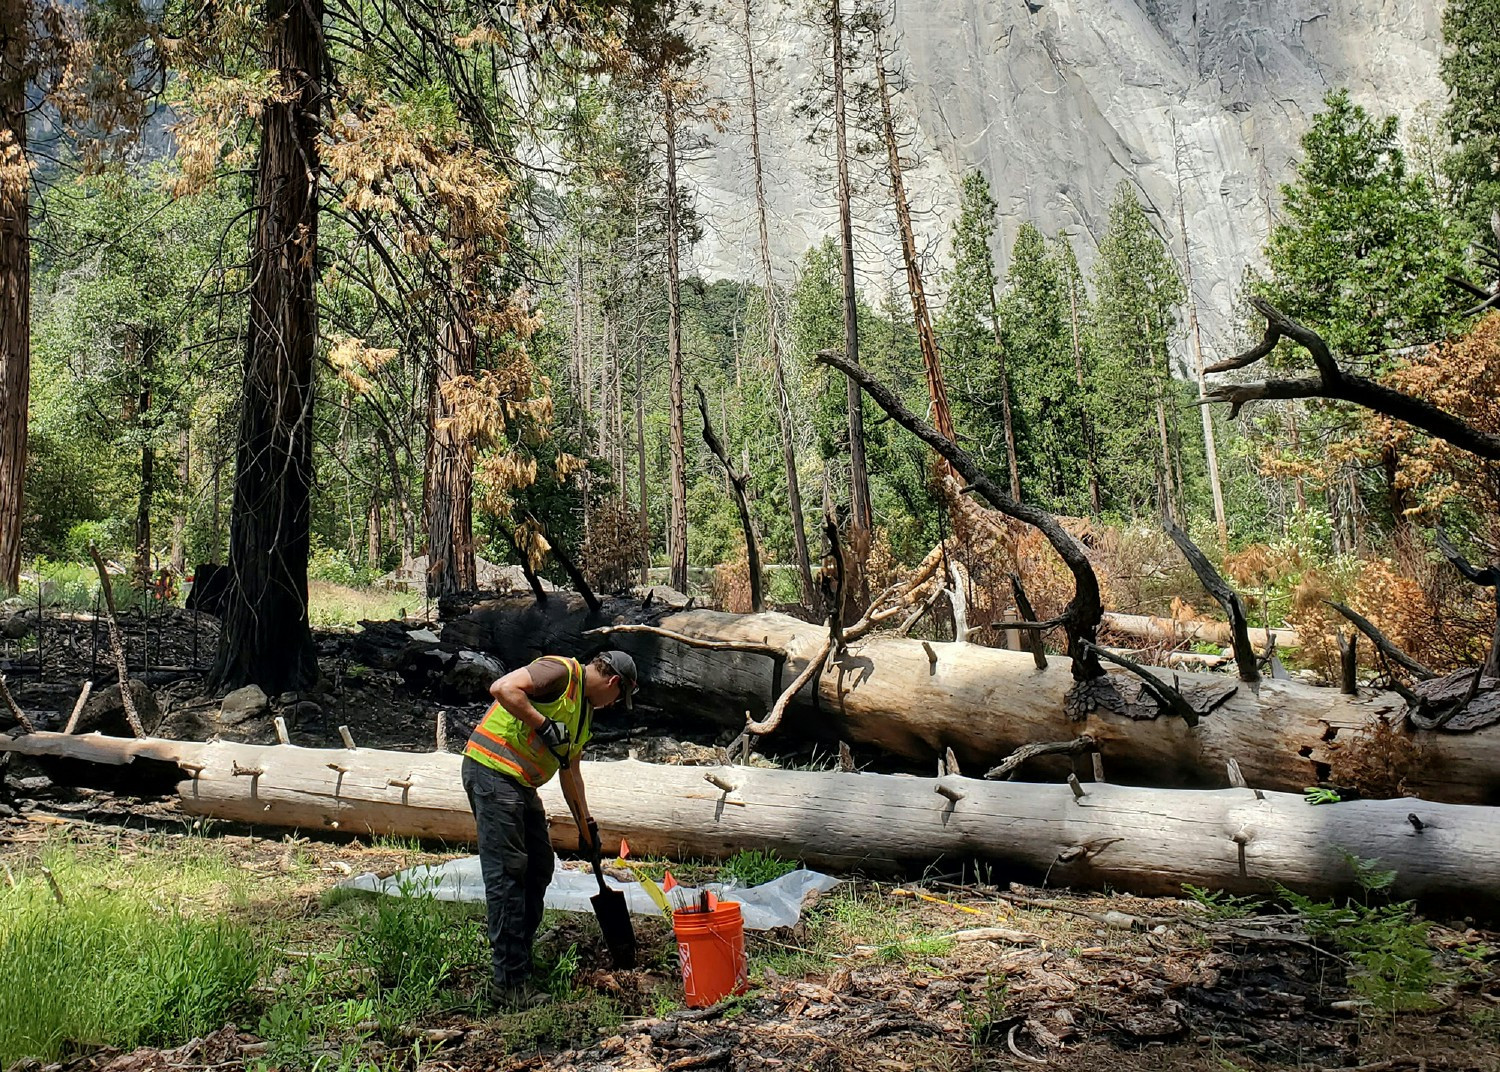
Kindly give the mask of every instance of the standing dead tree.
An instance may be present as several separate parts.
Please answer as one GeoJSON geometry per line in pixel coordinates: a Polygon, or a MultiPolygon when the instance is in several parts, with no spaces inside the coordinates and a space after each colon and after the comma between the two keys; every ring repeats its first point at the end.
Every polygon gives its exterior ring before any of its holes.
{"type": "Polygon", "coordinates": [[[759,613],[764,609],[759,551],[746,493],[748,474],[736,471],[725,448],[712,428],[706,397],[701,385],[695,383],[702,423],[702,434],[706,445],[723,466],[729,479],[745,538],[750,583],[752,612],[759,613]]]}
{"type": "MultiPolygon", "coordinates": [[[[816,596],[802,510],[800,484],[796,465],[790,404],[780,349],[778,309],[771,263],[766,202],[759,132],[759,113],[754,50],[751,33],[751,0],[744,0],[743,9],[752,158],[765,306],[768,353],[773,377],[773,390],[786,479],[793,538],[804,604],[812,608],[816,596]]],[[[760,609],[759,599],[755,599],[756,609],[760,609]]]]}

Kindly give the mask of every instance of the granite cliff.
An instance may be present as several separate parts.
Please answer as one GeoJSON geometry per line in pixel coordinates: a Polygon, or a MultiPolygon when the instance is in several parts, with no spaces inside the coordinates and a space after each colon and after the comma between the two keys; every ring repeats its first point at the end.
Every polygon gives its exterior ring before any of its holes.
{"type": "MultiPolygon", "coordinates": [[[[1031,218],[1049,235],[1070,232],[1087,271],[1118,183],[1131,180],[1180,264],[1184,247],[1177,206],[1180,181],[1198,303],[1211,356],[1231,346],[1230,307],[1244,270],[1257,262],[1301,135],[1328,90],[1348,86],[1357,101],[1378,112],[1430,122],[1442,109],[1440,5],[1399,0],[899,0],[895,5],[896,55],[906,79],[900,105],[910,137],[911,186],[932,257],[944,258],[962,172],[978,166],[989,175],[1001,217],[996,251],[1003,269],[1018,225],[1031,218]]],[[[761,75],[762,131],[776,264],[788,277],[802,252],[836,228],[828,123],[811,139],[811,119],[794,111],[799,101],[819,113],[818,82],[828,66],[825,34],[811,23],[809,0],[757,0],[754,38],[761,75]]],[[[703,22],[709,83],[734,109],[728,132],[712,135],[687,168],[707,230],[688,263],[706,275],[758,278],[739,16],[733,6],[703,22]]],[[[900,284],[895,240],[873,157],[859,169],[870,186],[860,206],[863,285],[872,294],[900,284]]]]}

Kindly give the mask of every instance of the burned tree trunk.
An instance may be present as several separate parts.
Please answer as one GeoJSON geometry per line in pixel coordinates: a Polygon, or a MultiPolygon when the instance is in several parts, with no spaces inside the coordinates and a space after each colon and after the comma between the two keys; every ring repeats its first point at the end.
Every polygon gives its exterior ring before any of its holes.
{"type": "MultiPolygon", "coordinates": [[[[840,232],[841,271],[845,347],[844,356],[855,364],[859,361],[858,311],[853,256],[851,192],[846,131],[844,27],[840,0],[829,0],[831,42],[840,232]]],[[[869,550],[872,513],[862,414],[862,393],[858,382],[848,380],[847,398],[850,452],[850,542],[856,556],[853,583],[847,588],[850,595],[866,591],[865,571],[869,550]]]]}
{"type": "Polygon", "coordinates": [[[759,114],[754,50],[751,38],[751,0],[745,0],[743,5],[751,140],[751,153],[755,187],[764,296],[766,310],[768,354],[772,370],[776,412],[788,493],[788,505],[804,605],[813,607],[816,597],[801,500],[800,482],[796,464],[791,413],[780,348],[778,308],[771,263],[759,128],[759,114]]]}
{"type": "Polygon", "coordinates": [[[477,588],[472,522],[473,451],[472,436],[465,431],[462,416],[455,411],[452,388],[474,374],[477,342],[460,295],[455,295],[455,309],[439,340],[430,399],[432,460],[428,468],[429,482],[426,497],[429,565],[426,582],[429,595],[438,596],[477,588]]]}
{"type": "Polygon", "coordinates": [[[322,29],[323,0],[267,0],[266,21],[271,39],[267,66],[278,73],[279,91],[264,103],[250,274],[252,278],[228,565],[232,574],[218,652],[208,680],[219,689],[255,683],[271,694],[307,687],[318,677],[317,657],[307,617],[307,566],[309,553],[312,461],[313,368],[318,323],[316,302],[319,150],[326,44],[322,29]]]}
{"type": "Polygon", "coordinates": [[[667,260],[668,269],[670,438],[671,456],[671,503],[669,543],[672,586],[684,594],[688,591],[687,490],[681,336],[681,306],[679,256],[680,230],[677,171],[677,125],[675,88],[665,73],[662,78],[666,138],[667,260]]]}
{"type": "Polygon", "coordinates": [[[30,371],[30,267],[29,218],[30,166],[26,150],[28,33],[30,22],[27,0],[0,0],[0,595],[14,591],[19,583],[21,529],[27,448],[30,371]]]}
{"type": "MultiPolygon", "coordinates": [[[[886,58],[879,25],[876,21],[874,35],[875,63],[890,184],[900,233],[905,274],[932,407],[932,419],[939,434],[951,441],[956,441],[935,332],[932,325],[921,274],[915,235],[906,192],[886,67],[886,58]]],[[[942,471],[949,471],[950,463],[944,458],[940,466],[942,471]]]]}

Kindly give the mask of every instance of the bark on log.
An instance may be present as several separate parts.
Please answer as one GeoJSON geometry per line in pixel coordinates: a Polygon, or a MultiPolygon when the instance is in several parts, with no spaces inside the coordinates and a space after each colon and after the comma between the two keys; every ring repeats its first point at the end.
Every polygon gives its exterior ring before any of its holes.
{"type": "MultiPolygon", "coordinates": [[[[741,849],[771,850],[825,868],[883,871],[927,865],[940,858],[991,858],[1058,884],[1111,887],[1146,894],[1176,894],[1184,883],[1243,892],[1265,892],[1278,882],[1317,896],[1357,891],[1349,854],[1396,871],[1394,896],[1492,909],[1500,900],[1500,843],[1491,809],[1405,799],[1312,806],[1296,795],[1233,789],[1210,791],[1151,790],[1096,783],[1085,786],[990,782],[950,775],[940,779],[734,767],[655,766],[628,760],[586,764],[590,800],[609,850],[626,836],[637,853],[672,857],[729,855],[741,849]],[[732,787],[727,791],[705,784],[705,772],[732,787]]],[[[178,786],[184,812],[261,825],[473,841],[473,824],[459,776],[460,756],[444,753],[401,753],[370,749],[334,750],[39,733],[0,739],[0,749],[123,765],[138,757],[177,764],[190,773],[178,786]]],[[[576,849],[577,832],[554,781],[542,790],[555,847],[576,849]]]]}
{"type": "MultiPolygon", "coordinates": [[[[1101,631],[1171,644],[1198,642],[1206,642],[1228,647],[1233,639],[1229,623],[1212,620],[1182,620],[1144,615],[1105,612],[1102,618],[1101,631]]],[[[1247,632],[1251,644],[1263,650],[1273,636],[1279,649],[1297,648],[1301,645],[1296,629],[1280,628],[1268,630],[1261,628],[1248,628],[1247,632]]]]}
{"type": "MultiPolygon", "coordinates": [[[[1407,706],[1399,694],[1363,689],[1354,697],[1294,680],[1264,679],[1252,687],[1221,674],[1162,672],[1201,710],[1238,684],[1238,691],[1192,727],[1161,714],[1131,675],[1113,671],[1106,676],[1132,717],[1097,711],[1076,722],[1066,715],[1066,699],[1073,681],[1069,660],[1059,657],[1038,671],[1028,653],[870,634],[851,643],[811,685],[800,691],[784,723],[809,736],[875,746],[928,766],[950,746],[966,770],[987,770],[1024,744],[1063,740],[1087,734],[1098,742],[1113,781],[1159,786],[1222,787],[1227,761],[1236,758],[1252,786],[1295,793],[1328,777],[1335,750],[1355,746],[1382,721],[1399,727],[1407,706]]],[[[641,672],[641,702],[742,726],[747,712],[761,720],[773,700],[772,659],[752,653],[700,651],[651,634],[619,634],[605,640],[581,635],[599,622],[587,618],[579,600],[560,596],[541,609],[524,599],[497,600],[445,625],[444,640],[496,654],[510,667],[551,651],[585,655],[611,642],[633,655],[641,672]]],[[[1415,734],[1422,760],[1407,785],[1425,798],[1461,803],[1500,803],[1500,726],[1471,731],[1415,734]]],[[[786,651],[785,680],[793,681],[827,642],[827,628],[779,614],[742,615],[690,609],[661,616],[653,624],[696,638],[773,645],[786,651]]],[[[604,616],[642,618],[638,602],[607,601],[604,616]]]]}

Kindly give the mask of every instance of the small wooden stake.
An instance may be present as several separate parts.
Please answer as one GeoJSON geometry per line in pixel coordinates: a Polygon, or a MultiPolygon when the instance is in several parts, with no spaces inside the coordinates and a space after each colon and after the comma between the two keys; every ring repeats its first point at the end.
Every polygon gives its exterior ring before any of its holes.
{"type": "Polygon", "coordinates": [[[440,752],[447,752],[447,715],[446,711],[439,711],[436,723],[435,751],[440,752]]]}
{"type": "Polygon", "coordinates": [[[64,734],[72,734],[76,728],[79,719],[93,688],[93,680],[89,680],[84,683],[69,720],[63,731],[64,734]]]}
{"type": "Polygon", "coordinates": [[[935,784],[935,792],[944,797],[955,804],[966,797],[966,794],[961,791],[940,783],[935,784]]]}
{"type": "Polygon", "coordinates": [[[1091,754],[1093,770],[1093,775],[1095,783],[1102,783],[1106,781],[1104,772],[1104,768],[1102,758],[1102,753],[1096,751],[1091,754]]]}
{"type": "Polygon", "coordinates": [[[130,690],[126,656],[123,642],[118,627],[112,587],[106,567],[95,544],[90,542],[88,550],[97,570],[105,603],[107,626],[121,691],[121,702],[132,730],[137,738],[144,738],[146,734],[135,706],[133,695],[130,690]]]}
{"type": "Polygon", "coordinates": [[[279,743],[283,745],[290,745],[289,735],[285,721],[282,716],[276,716],[273,720],[277,738],[279,743]]]}
{"type": "Polygon", "coordinates": [[[342,725],[338,727],[338,732],[345,748],[349,750],[355,750],[356,746],[347,725],[342,725]]]}
{"type": "Polygon", "coordinates": [[[1076,774],[1070,774],[1067,779],[1068,784],[1074,795],[1076,800],[1081,800],[1086,796],[1086,792],[1082,787],[1076,774]]]}
{"type": "Polygon", "coordinates": [[[706,772],[703,779],[708,782],[725,793],[733,792],[737,786],[720,776],[712,772],[706,772]]]}
{"type": "Polygon", "coordinates": [[[51,869],[43,865],[40,870],[46,879],[53,895],[58,905],[66,908],[66,903],[59,884],[54,874],[51,869]]]}
{"type": "Polygon", "coordinates": [[[955,754],[951,747],[945,748],[944,761],[945,773],[953,775],[961,775],[961,770],[955,754]]]}
{"type": "Polygon", "coordinates": [[[839,745],[839,771],[846,773],[851,773],[855,771],[855,767],[850,748],[846,741],[840,740],[839,745]]]}

